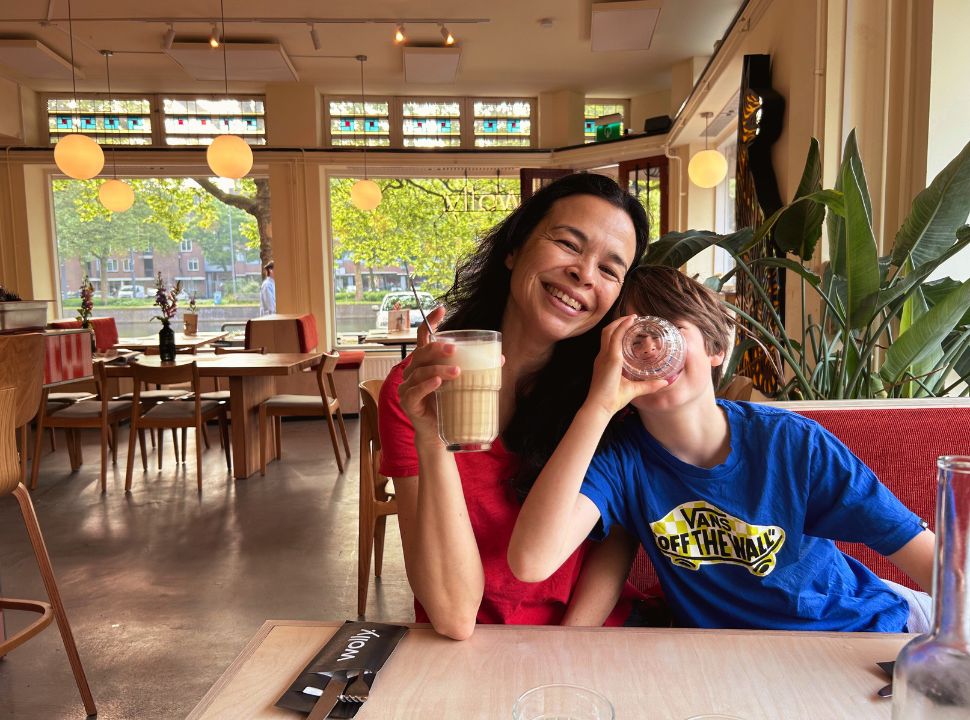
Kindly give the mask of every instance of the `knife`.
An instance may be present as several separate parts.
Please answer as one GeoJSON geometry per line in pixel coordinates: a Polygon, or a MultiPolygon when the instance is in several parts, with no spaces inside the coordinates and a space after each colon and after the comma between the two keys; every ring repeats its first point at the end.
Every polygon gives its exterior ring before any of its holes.
{"type": "Polygon", "coordinates": [[[330,713],[338,701],[341,694],[348,684],[347,671],[338,671],[332,675],[323,692],[316,702],[306,720],[324,720],[330,713]]]}

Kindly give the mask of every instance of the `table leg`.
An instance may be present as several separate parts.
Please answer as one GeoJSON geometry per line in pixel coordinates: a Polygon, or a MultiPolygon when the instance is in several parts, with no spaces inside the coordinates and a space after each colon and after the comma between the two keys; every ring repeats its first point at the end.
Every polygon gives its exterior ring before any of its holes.
{"type": "Polygon", "coordinates": [[[246,479],[259,469],[259,444],[258,411],[260,403],[275,393],[275,382],[272,376],[231,376],[229,380],[233,463],[233,476],[237,479],[246,479]]]}
{"type": "Polygon", "coordinates": [[[402,361],[406,359],[407,355],[407,345],[405,344],[401,344],[400,347],[401,357],[402,361]]]}
{"type": "Polygon", "coordinates": [[[31,460],[31,467],[30,490],[36,489],[39,475],[39,471],[41,460],[41,446],[44,429],[44,420],[49,389],[45,387],[42,392],[38,412],[35,418],[36,423],[35,430],[33,456],[31,460]]]}

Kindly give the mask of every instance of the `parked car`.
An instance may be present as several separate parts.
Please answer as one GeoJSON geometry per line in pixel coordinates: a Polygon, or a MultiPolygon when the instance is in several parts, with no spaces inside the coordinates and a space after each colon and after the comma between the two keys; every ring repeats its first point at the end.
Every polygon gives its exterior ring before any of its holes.
{"type": "Polygon", "coordinates": [[[147,296],[145,288],[143,286],[121,285],[118,290],[116,297],[120,299],[129,298],[144,298],[147,296]]]}
{"type": "MultiPolygon", "coordinates": [[[[372,306],[372,310],[377,311],[376,324],[377,329],[386,329],[388,322],[388,311],[394,308],[396,303],[400,309],[414,310],[410,315],[410,326],[415,327],[420,325],[422,321],[421,315],[418,311],[414,294],[406,291],[389,292],[383,297],[380,306],[376,305],[372,306]]],[[[422,308],[427,312],[435,307],[435,299],[430,293],[424,292],[416,293],[420,299],[422,308]]]]}

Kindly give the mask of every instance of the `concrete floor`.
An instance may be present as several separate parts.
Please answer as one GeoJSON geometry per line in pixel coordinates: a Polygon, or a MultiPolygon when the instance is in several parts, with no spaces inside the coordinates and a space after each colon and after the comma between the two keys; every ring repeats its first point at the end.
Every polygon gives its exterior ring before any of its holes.
{"type": "MultiPolygon", "coordinates": [[[[91,432],[85,438],[85,464],[72,475],[61,437],[56,454],[43,456],[39,486],[32,495],[81,656],[102,719],[185,718],[266,619],[304,619],[338,621],[356,617],[358,420],[348,419],[353,455],[349,469],[339,476],[323,421],[285,422],[283,462],[270,464],[266,476],[235,482],[226,473],[224,458],[210,427],[215,446],[204,454],[205,476],[201,496],[197,492],[191,436],[187,465],[175,466],[169,442],[162,471],[136,469],[132,494],[124,494],[124,440],[116,467],[108,469],[108,493],[99,492],[97,437],[91,432]]],[[[0,661],[0,718],[34,719],[83,718],[85,714],[56,628],[52,626],[0,661]]],[[[5,596],[44,599],[45,594],[14,499],[0,501],[0,586],[5,596]]],[[[369,591],[367,617],[374,620],[413,621],[412,597],[405,577],[396,520],[388,522],[383,579],[369,591]]],[[[6,613],[8,632],[24,626],[24,613],[6,613]]]]}

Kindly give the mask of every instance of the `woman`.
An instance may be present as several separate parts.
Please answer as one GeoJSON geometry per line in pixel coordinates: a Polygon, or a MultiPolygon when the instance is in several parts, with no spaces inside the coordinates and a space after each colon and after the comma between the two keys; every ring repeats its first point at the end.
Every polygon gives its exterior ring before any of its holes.
{"type": "MultiPolygon", "coordinates": [[[[624,279],[647,248],[647,219],[640,204],[608,177],[579,173],[555,181],[524,202],[482,241],[477,252],[458,267],[454,284],[443,298],[450,313],[440,329],[490,329],[502,331],[504,360],[500,406],[500,437],[487,453],[449,454],[437,434],[434,389],[459,372],[447,359],[453,350],[448,344],[430,343],[417,348],[409,358],[394,368],[382,386],[380,402],[381,472],[394,479],[406,569],[415,598],[417,621],[431,622],[438,633],[460,640],[470,636],[477,621],[487,623],[601,625],[615,607],[622,585],[615,580],[629,567],[636,545],[620,534],[594,547],[579,549],[547,582],[529,586],[513,578],[505,556],[521,499],[560,440],[588,388],[601,331],[617,301],[624,279]]],[[[630,608],[624,603],[609,619],[610,624],[622,623],[630,608]]],[[[441,307],[428,318],[433,325],[445,314],[441,307]]]]}

